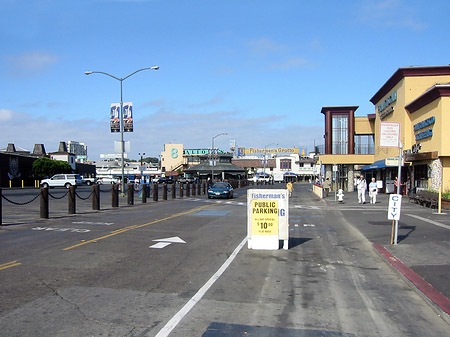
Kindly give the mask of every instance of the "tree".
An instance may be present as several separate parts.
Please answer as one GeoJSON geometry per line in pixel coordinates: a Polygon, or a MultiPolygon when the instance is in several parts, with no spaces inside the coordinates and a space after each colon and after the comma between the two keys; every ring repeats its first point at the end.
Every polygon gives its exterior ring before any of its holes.
{"type": "Polygon", "coordinates": [[[67,162],[55,160],[50,159],[46,157],[43,157],[33,162],[32,166],[32,170],[36,178],[43,178],[47,176],[52,176],[56,174],[68,173],[72,173],[72,168],[67,162]]]}

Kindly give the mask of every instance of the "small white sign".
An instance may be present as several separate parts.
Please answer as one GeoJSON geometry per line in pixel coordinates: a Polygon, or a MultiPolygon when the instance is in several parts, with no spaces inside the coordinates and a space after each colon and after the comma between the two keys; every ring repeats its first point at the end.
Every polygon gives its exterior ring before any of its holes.
{"type": "Polygon", "coordinates": [[[389,220],[400,220],[401,207],[402,195],[398,194],[391,194],[389,200],[388,219],[389,220]]]}
{"type": "Polygon", "coordinates": [[[380,147],[399,147],[400,129],[400,123],[398,122],[381,122],[380,125],[380,147]]]}

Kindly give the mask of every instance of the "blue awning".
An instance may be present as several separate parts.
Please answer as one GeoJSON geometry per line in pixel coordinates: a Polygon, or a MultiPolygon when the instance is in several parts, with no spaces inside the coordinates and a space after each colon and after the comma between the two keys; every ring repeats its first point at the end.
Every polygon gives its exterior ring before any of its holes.
{"type": "Polygon", "coordinates": [[[297,174],[291,172],[288,172],[284,173],[284,176],[297,176],[297,174]]]}
{"type": "MultiPolygon", "coordinates": [[[[385,159],[381,160],[379,160],[374,162],[374,163],[362,167],[362,170],[373,170],[383,168],[389,167],[385,164],[385,159]]],[[[388,166],[391,167],[393,166],[388,166]]]]}

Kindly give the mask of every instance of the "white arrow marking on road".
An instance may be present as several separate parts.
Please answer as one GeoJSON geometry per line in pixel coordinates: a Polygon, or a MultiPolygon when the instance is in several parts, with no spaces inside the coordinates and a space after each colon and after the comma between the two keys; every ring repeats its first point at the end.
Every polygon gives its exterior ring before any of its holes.
{"type": "Polygon", "coordinates": [[[150,248],[154,248],[161,249],[171,244],[170,242],[160,242],[151,246],[148,247],[150,248]]]}
{"type": "Polygon", "coordinates": [[[149,248],[154,248],[161,249],[171,244],[172,243],[186,243],[185,241],[178,237],[172,237],[168,238],[164,238],[164,239],[151,240],[159,243],[149,246],[149,248]]]}
{"type": "Polygon", "coordinates": [[[151,240],[157,242],[161,242],[178,243],[186,243],[185,241],[178,237],[169,237],[171,238],[165,238],[163,239],[151,240]]]}

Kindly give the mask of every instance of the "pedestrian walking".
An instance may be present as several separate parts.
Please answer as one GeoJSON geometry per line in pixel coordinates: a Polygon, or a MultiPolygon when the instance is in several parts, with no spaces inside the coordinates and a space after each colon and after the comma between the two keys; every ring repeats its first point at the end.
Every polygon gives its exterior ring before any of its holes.
{"type": "Polygon", "coordinates": [[[376,179],[374,178],[372,178],[372,180],[370,184],[369,185],[369,191],[370,203],[375,204],[376,202],[377,195],[377,191],[378,187],[377,186],[376,179]]]}
{"type": "Polygon", "coordinates": [[[325,192],[325,197],[328,197],[331,185],[329,179],[330,178],[326,178],[326,179],[323,184],[324,194],[325,192]]]}
{"type": "Polygon", "coordinates": [[[367,184],[363,176],[359,177],[358,175],[357,183],[358,197],[358,202],[364,204],[365,204],[365,193],[367,188],[367,184]]]}
{"type": "Polygon", "coordinates": [[[292,182],[289,181],[286,186],[287,189],[289,193],[289,197],[293,196],[292,195],[292,193],[294,189],[292,182]]]}

